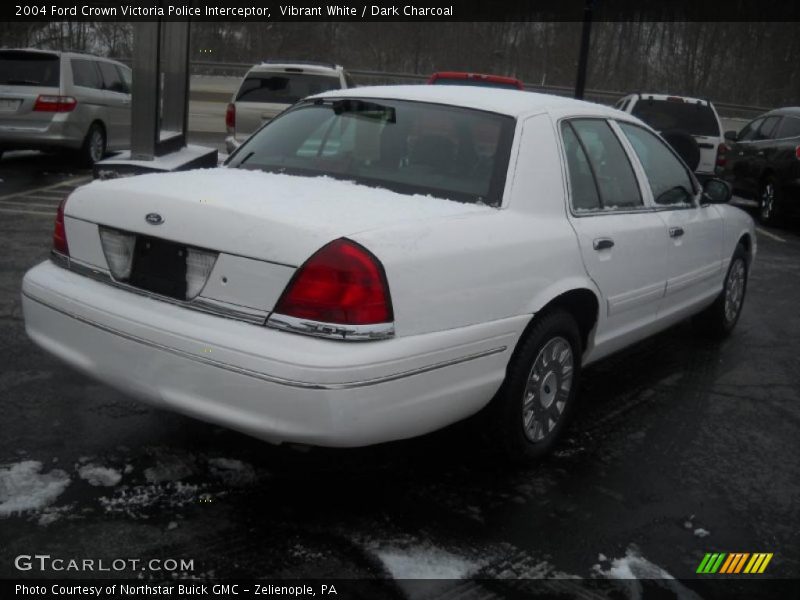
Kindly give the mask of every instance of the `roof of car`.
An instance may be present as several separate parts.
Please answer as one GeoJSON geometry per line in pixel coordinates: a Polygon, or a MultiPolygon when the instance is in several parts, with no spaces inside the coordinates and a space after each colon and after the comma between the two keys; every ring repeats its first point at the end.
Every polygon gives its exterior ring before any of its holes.
{"type": "Polygon", "coordinates": [[[783,115],[800,116],[800,107],[780,107],[782,108],[777,108],[770,111],[765,114],[772,115],[783,115]]]}
{"type": "Polygon", "coordinates": [[[255,72],[268,72],[281,71],[287,69],[298,69],[304,72],[315,73],[323,73],[328,74],[337,73],[343,70],[342,66],[331,63],[323,63],[308,61],[279,61],[269,60],[255,65],[249,70],[255,72]]]}
{"type": "Polygon", "coordinates": [[[329,91],[311,97],[314,98],[339,97],[349,97],[428,102],[470,108],[514,116],[555,109],[571,109],[577,112],[604,114],[624,114],[609,107],[566,97],[507,89],[475,87],[422,85],[402,85],[398,86],[372,86],[329,91]]]}
{"type": "Polygon", "coordinates": [[[71,58],[82,58],[100,60],[112,62],[118,64],[124,64],[114,59],[90,54],[67,51],[51,50],[35,48],[0,48],[0,52],[26,52],[42,54],[46,54],[71,58]]]}
{"type": "Polygon", "coordinates": [[[710,100],[699,98],[690,97],[677,94],[649,93],[640,92],[634,95],[643,100],[654,99],[652,100],[662,101],[672,99],[679,99],[687,103],[692,103],[711,104],[710,100]]]}

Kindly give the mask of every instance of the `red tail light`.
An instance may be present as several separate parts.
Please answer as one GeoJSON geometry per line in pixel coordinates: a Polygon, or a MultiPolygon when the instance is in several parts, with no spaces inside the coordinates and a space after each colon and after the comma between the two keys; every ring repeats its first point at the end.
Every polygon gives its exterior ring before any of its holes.
{"type": "Polygon", "coordinates": [[[235,117],[236,113],[235,108],[235,104],[229,103],[226,110],[225,121],[226,126],[231,134],[235,129],[235,117]]]}
{"type": "Polygon", "coordinates": [[[64,211],[67,198],[64,198],[60,203],[58,207],[54,226],[53,237],[53,250],[66,256],[69,256],[69,252],[65,227],[64,216],[64,211]]]}
{"type": "Polygon", "coordinates": [[[292,279],[275,307],[275,312],[287,316],[333,324],[364,325],[386,323],[393,320],[393,313],[388,285],[382,265],[369,251],[352,241],[342,238],[326,245],[309,258],[292,279]]]}
{"type": "Polygon", "coordinates": [[[720,167],[724,167],[727,162],[727,154],[730,149],[728,145],[724,143],[719,143],[717,150],[717,154],[716,165],[720,167]]]}
{"type": "Polygon", "coordinates": [[[74,97],[66,96],[39,95],[34,104],[33,111],[42,112],[71,112],[77,105],[77,101],[74,97]]]}
{"type": "Polygon", "coordinates": [[[800,146],[797,146],[795,149],[795,155],[798,160],[800,160],[800,146]]]}

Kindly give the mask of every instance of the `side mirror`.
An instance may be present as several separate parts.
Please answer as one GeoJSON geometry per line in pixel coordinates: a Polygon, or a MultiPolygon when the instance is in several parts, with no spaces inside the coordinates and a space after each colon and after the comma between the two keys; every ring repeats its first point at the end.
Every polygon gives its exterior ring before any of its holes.
{"type": "Polygon", "coordinates": [[[734,142],[738,141],[738,134],[737,132],[733,130],[729,130],[724,133],[724,138],[729,141],[734,142]]]}
{"type": "Polygon", "coordinates": [[[732,187],[726,182],[721,179],[715,178],[710,178],[703,184],[703,198],[707,203],[714,204],[721,204],[728,203],[732,197],[732,187]]]}

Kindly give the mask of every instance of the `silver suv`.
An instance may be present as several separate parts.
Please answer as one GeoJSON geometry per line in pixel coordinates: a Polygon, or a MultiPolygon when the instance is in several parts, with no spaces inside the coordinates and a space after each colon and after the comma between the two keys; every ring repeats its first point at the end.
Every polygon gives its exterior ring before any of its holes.
{"type": "Polygon", "coordinates": [[[228,135],[226,146],[229,153],[233,151],[254,132],[281,112],[304,97],[330,90],[354,87],[348,73],[340,65],[303,61],[267,61],[251,68],[244,77],[226,112],[226,124],[228,135]]]}
{"type": "Polygon", "coordinates": [[[66,150],[78,152],[83,163],[90,165],[102,158],[108,150],[120,150],[128,147],[130,138],[131,71],[127,66],[112,60],[84,54],[26,49],[0,49],[0,156],[3,151],[28,149],[48,151],[53,150],[66,150]]]}

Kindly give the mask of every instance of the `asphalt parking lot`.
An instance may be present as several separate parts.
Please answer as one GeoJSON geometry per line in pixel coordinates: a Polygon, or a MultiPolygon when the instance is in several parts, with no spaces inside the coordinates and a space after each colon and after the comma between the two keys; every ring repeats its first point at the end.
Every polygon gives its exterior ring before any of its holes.
{"type": "MultiPolygon", "coordinates": [[[[420,439],[357,450],[276,448],[234,432],[140,404],[69,369],[34,346],[25,335],[20,304],[20,282],[25,270],[48,257],[54,212],[60,198],[90,177],[64,158],[22,153],[0,160],[0,361],[0,469],[15,469],[17,485],[44,499],[38,508],[0,511],[0,577],[54,577],[52,572],[20,572],[13,566],[16,555],[40,553],[64,557],[165,557],[193,559],[193,566],[170,577],[306,577],[445,578],[450,597],[488,597],[513,589],[520,578],[552,578],[567,587],[571,577],[612,580],[626,569],[640,577],[668,574],[679,579],[692,578],[705,552],[774,552],[764,578],[800,578],[800,456],[797,433],[800,422],[800,310],[800,222],[758,231],[758,252],[741,321],[731,338],[720,344],[700,338],[687,322],[586,370],[582,386],[583,405],[569,435],[553,455],[534,468],[509,470],[481,442],[478,423],[468,422],[420,439]]],[[[698,578],[666,586],[684,597],[705,596],[707,582],[698,578]]],[[[388,580],[377,580],[373,597],[400,597],[409,590],[388,580]]]]}

